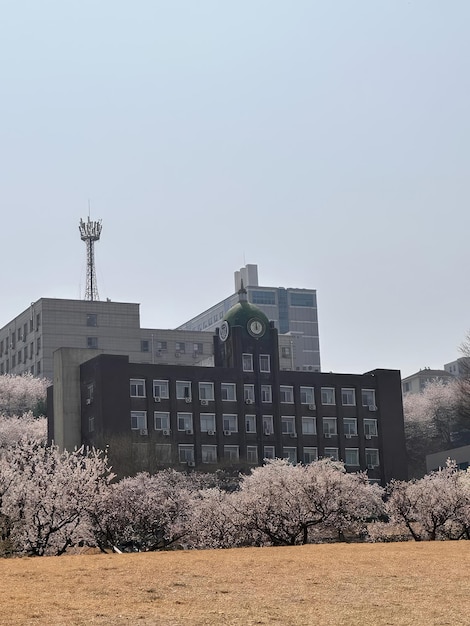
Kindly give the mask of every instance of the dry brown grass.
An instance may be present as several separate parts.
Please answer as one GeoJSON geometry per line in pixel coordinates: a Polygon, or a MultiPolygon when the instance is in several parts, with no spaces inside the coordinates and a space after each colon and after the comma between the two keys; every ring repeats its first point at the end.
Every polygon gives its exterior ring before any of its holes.
{"type": "Polygon", "coordinates": [[[470,542],[311,545],[300,547],[245,549],[218,551],[190,551],[118,555],[90,555],[0,560],[0,625],[113,625],[124,624],[173,626],[188,625],[195,626],[277,624],[284,626],[447,625],[470,625],[470,586],[467,578],[470,567],[470,542]]]}

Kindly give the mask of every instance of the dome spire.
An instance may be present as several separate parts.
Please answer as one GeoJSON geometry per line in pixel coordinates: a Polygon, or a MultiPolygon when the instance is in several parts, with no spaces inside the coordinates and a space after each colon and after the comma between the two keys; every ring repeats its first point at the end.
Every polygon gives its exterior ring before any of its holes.
{"type": "Polygon", "coordinates": [[[239,298],[239,302],[247,302],[247,292],[244,286],[243,279],[241,279],[241,286],[239,290],[238,291],[239,298]]]}

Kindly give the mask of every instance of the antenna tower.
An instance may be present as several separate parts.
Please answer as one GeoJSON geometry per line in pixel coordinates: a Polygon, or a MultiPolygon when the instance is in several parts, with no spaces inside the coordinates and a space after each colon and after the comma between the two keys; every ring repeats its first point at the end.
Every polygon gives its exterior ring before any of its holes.
{"type": "Polygon", "coordinates": [[[81,218],[79,228],[82,241],[86,242],[87,252],[87,270],[86,285],[85,300],[91,300],[89,301],[99,300],[99,296],[97,286],[94,258],[94,242],[99,240],[102,228],[101,220],[92,222],[89,215],[86,224],[81,218]]]}

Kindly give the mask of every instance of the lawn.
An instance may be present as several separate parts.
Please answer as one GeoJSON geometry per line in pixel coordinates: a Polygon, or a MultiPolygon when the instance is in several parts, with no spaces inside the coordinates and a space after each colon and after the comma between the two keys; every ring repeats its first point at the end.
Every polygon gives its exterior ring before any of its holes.
{"type": "Polygon", "coordinates": [[[186,551],[134,554],[101,554],[0,560],[0,625],[117,625],[122,624],[176,626],[184,625],[207,626],[278,624],[284,626],[447,625],[451,626],[470,625],[470,542],[410,543],[391,544],[352,544],[314,545],[278,548],[253,548],[218,551],[186,551]]]}

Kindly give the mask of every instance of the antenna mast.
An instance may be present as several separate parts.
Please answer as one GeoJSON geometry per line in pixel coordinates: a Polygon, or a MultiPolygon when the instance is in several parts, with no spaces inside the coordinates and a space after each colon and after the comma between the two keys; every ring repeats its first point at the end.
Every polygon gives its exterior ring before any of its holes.
{"type": "Polygon", "coordinates": [[[87,270],[86,285],[85,300],[91,300],[89,301],[99,300],[99,296],[97,286],[94,258],[94,242],[99,240],[102,228],[102,224],[101,220],[92,222],[89,215],[86,224],[81,218],[79,228],[82,241],[86,242],[87,252],[87,270]]]}

